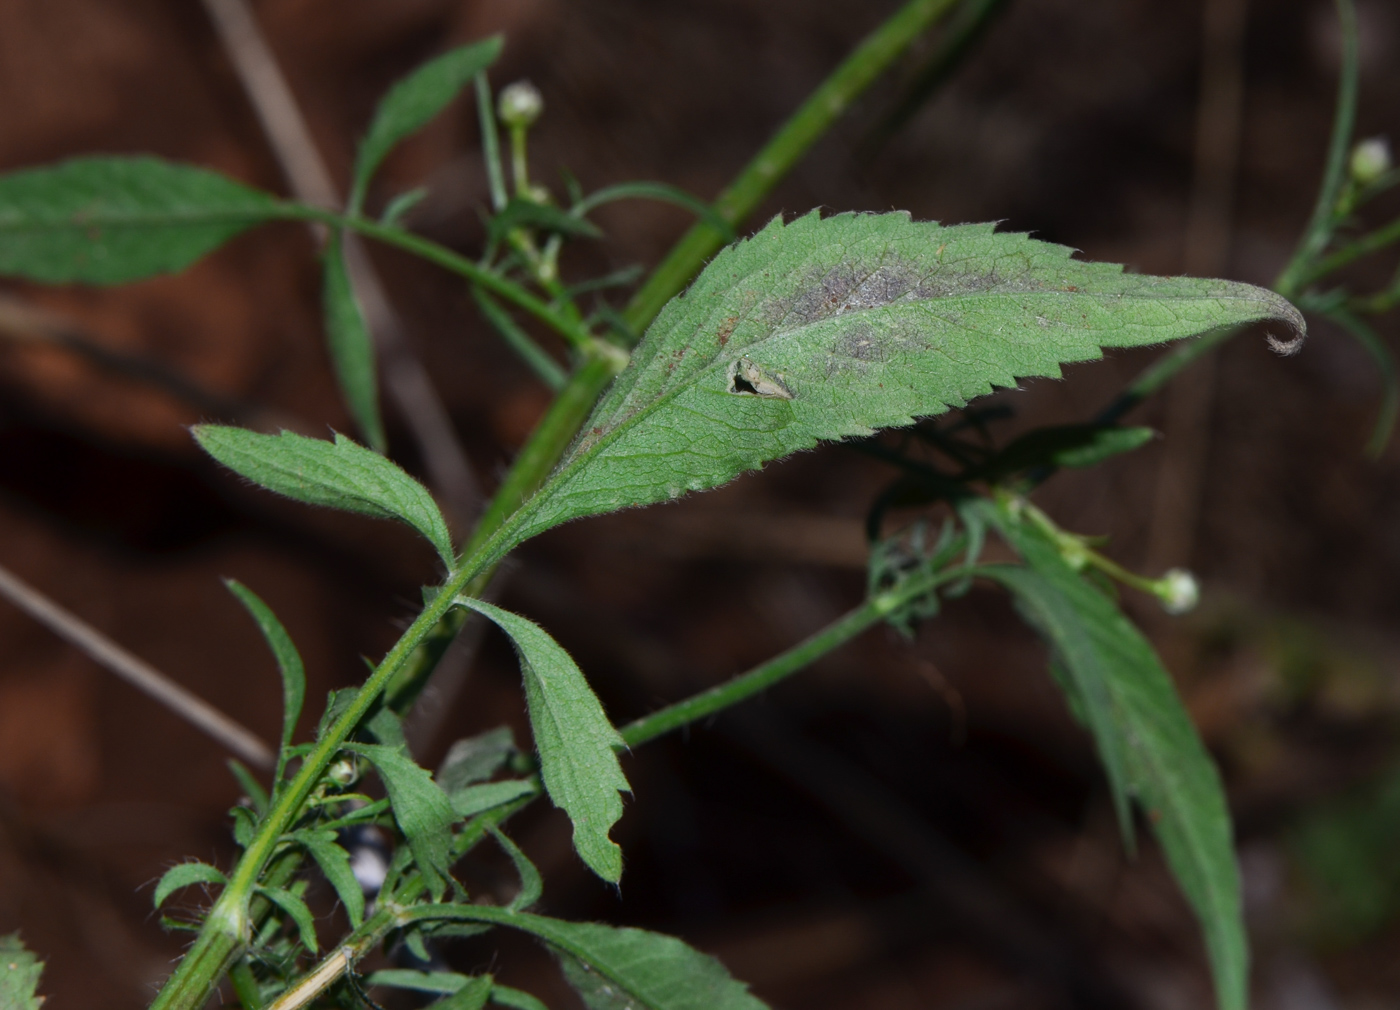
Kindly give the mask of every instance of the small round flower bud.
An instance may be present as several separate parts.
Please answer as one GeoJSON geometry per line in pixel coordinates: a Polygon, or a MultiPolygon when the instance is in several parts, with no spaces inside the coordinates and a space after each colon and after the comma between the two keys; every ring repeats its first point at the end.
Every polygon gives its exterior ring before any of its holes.
{"type": "Polygon", "coordinates": [[[1374,137],[1362,141],[1355,146],[1351,154],[1350,171],[1353,178],[1359,185],[1366,185],[1381,177],[1393,167],[1393,160],[1388,140],[1384,137],[1374,137]]]}
{"type": "Polygon", "coordinates": [[[519,81],[506,86],[500,93],[498,103],[498,116],[507,127],[528,127],[534,123],[542,113],[544,107],[543,98],[539,90],[530,81],[519,81]]]}
{"type": "Polygon", "coordinates": [[[1165,610],[1169,613],[1175,615],[1183,614],[1193,609],[1199,601],[1200,593],[1198,582],[1189,571],[1182,569],[1170,569],[1156,585],[1156,592],[1165,610]]]}
{"type": "Polygon", "coordinates": [[[344,788],[351,786],[358,780],[359,776],[358,764],[354,756],[343,754],[328,766],[324,776],[338,786],[344,788]]]}

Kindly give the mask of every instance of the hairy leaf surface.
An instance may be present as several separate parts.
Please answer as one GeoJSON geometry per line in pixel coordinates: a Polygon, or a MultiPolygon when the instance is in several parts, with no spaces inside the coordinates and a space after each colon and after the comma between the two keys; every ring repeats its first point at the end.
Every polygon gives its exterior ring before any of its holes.
{"type": "Polygon", "coordinates": [[[1147,641],[1115,604],[1072,569],[1045,535],[1028,525],[1004,517],[993,520],[1028,566],[992,565],[980,570],[1013,591],[1023,612],[1054,647],[1061,676],[1069,679],[1074,707],[1092,732],[1109,775],[1125,828],[1131,824],[1125,806],[1130,795],[1142,805],[1176,878],[1201,923],[1214,972],[1219,1006],[1224,1010],[1243,1010],[1247,1001],[1248,955],[1229,812],[1218,773],[1190,720],[1170,678],[1147,641]]]}
{"type": "Polygon", "coordinates": [[[449,994],[457,992],[470,980],[470,976],[454,972],[422,971],[407,969],[386,969],[374,972],[365,979],[366,985],[405,989],[413,991],[441,994],[449,994]]]}
{"type": "Polygon", "coordinates": [[[543,883],[539,870],[517,845],[495,826],[488,826],[489,832],[511,859],[519,877],[521,887],[517,894],[506,907],[508,911],[515,912],[524,911],[537,903],[542,895],[543,883]]]}
{"type": "Polygon", "coordinates": [[[197,883],[205,883],[222,885],[227,883],[225,875],[215,867],[201,862],[192,861],[178,864],[167,871],[158,882],[153,895],[153,907],[159,909],[172,892],[197,883]]]}
{"type": "Polygon", "coordinates": [[[192,429],[200,446],[222,464],[264,488],[304,502],[407,523],[429,540],[450,568],[455,560],[446,522],[428,490],[387,459],[337,433],[333,442],[304,437],[285,431],[278,435],[264,435],[236,427],[200,424],[192,429]]]}
{"type": "Polygon", "coordinates": [[[288,214],[285,206],[270,194],[251,188],[212,171],[150,157],[86,157],[43,168],[28,169],[0,177],[0,273],[51,283],[77,282],[115,284],[182,269],[249,227],[288,214]]]}
{"type": "Polygon", "coordinates": [[[353,871],[349,854],[337,841],[336,831],[308,829],[294,832],[290,836],[310,854],[336,892],[345,908],[352,927],[358,928],[363,918],[365,904],[363,891],[353,871]]]}
{"type": "Polygon", "coordinates": [[[439,784],[449,796],[475,783],[490,779],[510,758],[517,750],[510,727],[502,726],[471,737],[455,741],[448,750],[435,776],[439,784]]]}
{"type": "Polygon", "coordinates": [[[292,891],[284,888],[258,885],[255,892],[277,906],[290,917],[297,929],[302,945],[313,954],[318,951],[318,943],[315,931],[314,918],[309,908],[301,897],[292,891]]]}
{"type": "Polygon", "coordinates": [[[380,102],[366,136],[360,146],[355,167],[351,201],[352,210],[359,210],[370,179],[382,161],[399,142],[422,127],[439,113],[478,73],[487,69],[500,53],[503,41],[499,35],[480,42],[456,48],[423,64],[393,86],[380,102]]]}
{"type": "Polygon", "coordinates": [[[451,829],[457,818],[447,798],[428,772],[396,748],[370,744],[346,744],[345,748],[363,756],[373,763],[386,787],[396,821],[407,840],[424,881],[435,899],[440,898],[445,888],[451,860],[451,829]]]}
{"type": "Polygon", "coordinates": [[[303,662],[290,636],[270,608],[256,594],[236,580],[226,579],[225,584],[244,606],[253,618],[277,661],[283,684],[284,698],[283,729],[273,787],[275,791],[280,785],[289,747],[303,706],[305,693],[305,674],[303,662]]]}
{"type": "Polygon", "coordinates": [[[878,428],[904,425],[1028,376],[1059,376],[1061,363],[1099,358],[1103,347],[1151,344],[1194,335],[1219,326],[1274,318],[1301,335],[1302,318],[1290,304],[1272,292],[1235,282],[1124,274],[1119,266],[1073,260],[1069,249],[981,225],[944,226],[912,222],[905,213],[821,217],[815,211],[786,225],[777,218],[755,236],[720,252],[686,293],[667,304],[549,482],[511,523],[514,543],[568,519],[657,501],[722,484],[742,472],[828,439],[867,434],[878,428]]]}
{"type": "Polygon", "coordinates": [[[25,948],[18,933],[0,936],[0,1006],[8,1010],[39,1010],[45,999],[37,995],[37,989],[44,966],[33,953],[25,948]]]}
{"type": "Polygon", "coordinates": [[[343,236],[332,236],[324,253],[323,310],[328,348],[341,393],[361,433],[370,447],[383,454],[387,446],[379,406],[376,360],[372,336],[351,282],[343,236]]]}
{"type": "Polygon", "coordinates": [[[539,626],[524,618],[480,600],[460,597],[456,602],[489,618],[511,637],[520,660],[531,723],[540,760],[542,780],[553,802],[567,813],[572,821],[574,846],[585,863],[603,879],[616,883],[622,870],[621,850],[607,835],[622,813],[621,791],[630,789],[614,750],[623,746],[622,738],[608,720],[601,705],[571,656],[539,626]]]}
{"type": "Polygon", "coordinates": [[[618,928],[596,923],[571,923],[519,912],[522,927],[547,941],[558,955],[567,978],[591,1010],[766,1010],[765,1004],[748,992],[747,986],[733,978],[719,961],[692,948],[676,937],[632,928],[618,928]]]}
{"type": "Polygon", "coordinates": [[[538,784],[531,780],[506,780],[498,782],[486,783],[467,787],[449,794],[451,804],[459,818],[467,818],[529,795],[536,795],[539,790],[538,784]]]}

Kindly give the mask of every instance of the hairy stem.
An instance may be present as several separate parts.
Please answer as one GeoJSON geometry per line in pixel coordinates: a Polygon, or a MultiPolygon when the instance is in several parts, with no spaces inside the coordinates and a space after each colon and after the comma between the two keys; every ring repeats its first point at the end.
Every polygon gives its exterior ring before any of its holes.
{"type": "MultiPolygon", "coordinates": [[[[631,723],[620,731],[627,746],[634,747],[723,711],[807,667],[920,596],[930,593],[942,584],[975,575],[978,570],[960,567],[941,571],[912,575],[896,586],[873,597],[782,654],[726,682],[631,723]]],[[[295,1010],[306,1005],[393,930],[412,922],[444,917],[428,910],[442,907],[433,905],[410,908],[426,889],[421,877],[413,873],[353,932],[296,985],[266,1010],[295,1010]]],[[[478,816],[453,839],[453,859],[461,858],[494,829],[542,794],[538,792],[478,816]]],[[[500,910],[488,910],[482,914],[487,917],[500,910]]],[[[496,924],[502,920],[482,918],[496,924]]]]}
{"type": "MultiPolygon", "coordinates": [[[[792,167],[894,60],[955,4],[955,0],[910,0],[866,38],[807,99],[714,202],[713,209],[732,228],[744,221],[792,167]]],[[[712,225],[701,220],[686,233],[629,303],[624,315],[631,330],[639,334],[726,241],[725,236],[712,225]]]]}
{"type": "MultiPolygon", "coordinates": [[[[542,483],[577,434],[599,396],[626,363],[625,353],[596,339],[580,322],[548,305],[517,284],[428,239],[359,216],[347,217],[305,205],[287,204],[285,216],[349,229],[412,253],[460,275],[533,315],[584,351],[584,359],[525,446],[475,530],[462,563],[372,673],[353,702],[323,736],[263,822],[208,916],[198,937],[152,1005],[152,1010],[197,1010],[247,941],[249,901],[280,835],[295,822],[324,770],[369,708],[444,618],[457,595],[479,593],[511,543],[507,520],[542,483]]],[[[792,166],[896,57],[953,4],[955,0],[911,0],[862,43],[813,94],[722,195],[715,209],[728,224],[740,223],[792,166]]],[[[629,332],[641,333],[668,299],[683,287],[724,240],[719,231],[702,224],[682,239],[629,306],[624,317],[629,332]]]]}

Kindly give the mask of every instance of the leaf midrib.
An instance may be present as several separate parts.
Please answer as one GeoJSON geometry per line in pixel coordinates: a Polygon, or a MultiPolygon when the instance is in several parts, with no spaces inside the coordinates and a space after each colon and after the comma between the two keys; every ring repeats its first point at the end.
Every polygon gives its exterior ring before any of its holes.
{"type": "MultiPolygon", "coordinates": [[[[699,382],[725,360],[725,354],[721,353],[678,385],[665,391],[649,404],[638,409],[592,444],[585,454],[570,458],[553,474],[549,482],[521,513],[522,520],[538,514],[553,496],[555,489],[581,465],[585,464],[639,423],[699,382]]],[[[785,338],[834,318],[882,311],[898,305],[924,304],[954,307],[989,299],[1010,297],[1010,292],[985,291],[938,298],[918,299],[852,310],[789,329],[773,332],[735,351],[742,356],[774,339],[785,338]]],[[[1016,292],[1027,297],[1060,296],[1070,300],[1086,299],[1092,302],[1104,297],[1165,301],[1200,301],[1201,295],[1141,292],[1096,295],[1089,292],[1071,292],[1047,288],[1041,291],[1016,292]]],[[[1268,299],[1231,294],[1218,296],[1223,300],[1242,301],[1268,305],[1268,299]]],[[[744,317],[748,318],[762,301],[745,310],[744,317]]],[[[1087,338],[1085,343],[1100,346],[1097,341],[1087,338]]],[[[750,271],[745,278],[758,271],[750,271]]]]}

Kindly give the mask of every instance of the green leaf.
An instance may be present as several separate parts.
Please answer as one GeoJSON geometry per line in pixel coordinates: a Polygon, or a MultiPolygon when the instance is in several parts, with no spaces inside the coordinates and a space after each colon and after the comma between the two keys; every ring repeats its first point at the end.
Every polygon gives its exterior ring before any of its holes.
{"type": "Polygon", "coordinates": [[[245,429],[216,425],[197,425],[192,430],[200,446],[222,464],[264,488],[307,503],[405,522],[428,539],[450,569],[455,560],[445,519],[427,489],[382,456],[336,433],[334,442],[304,437],[285,431],[278,435],[262,435],[245,429]]]}
{"type": "Polygon", "coordinates": [[[303,707],[305,694],[305,674],[303,662],[290,636],[270,608],[253,592],[236,580],[225,578],[225,585],[239,600],[253,618],[277,661],[282,680],[284,696],[283,727],[279,756],[273,781],[274,791],[281,782],[296,724],[303,707]]]}
{"type": "Polygon", "coordinates": [[[316,862],[344,905],[352,927],[358,928],[363,919],[365,903],[363,891],[353,872],[348,852],[336,842],[336,832],[329,830],[303,830],[294,832],[289,836],[304,849],[316,862]]]}
{"type": "Polygon", "coordinates": [[[625,199],[646,199],[673,204],[688,210],[724,237],[726,242],[732,242],[736,236],[730,223],[709,204],[683,189],[664,183],[645,181],[637,181],[612,185],[592,193],[575,204],[569,213],[582,216],[607,203],[625,199]]]}
{"type": "Polygon", "coordinates": [[[434,972],[405,969],[387,969],[374,972],[365,979],[366,985],[388,987],[428,993],[449,994],[457,992],[468,982],[469,976],[453,972],[434,972]]]}
{"type": "Polygon", "coordinates": [[[266,814],[269,807],[269,798],[266,792],[248,768],[240,761],[230,758],[226,763],[231,773],[248,799],[259,820],[266,814]]]}
{"type": "Polygon", "coordinates": [[[452,972],[426,972],[398,969],[376,971],[365,980],[371,986],[384,986],[421,992],[447,994],[447,998],[430,1004],[437,1010],[480,1010],[491,996],[494,988],[492,975],[470,976],[452,972]]]}
{"type": "Polygon", "coordinates": [[[518,1010],[550,1010],[547,1006],[538,998],[527,992],[498,984],[494,984],[492,989],[491,996],[491,1002],[518,1010]]]}
{"type": "Polygon", "coordinates": [[[675,937],[631,928],[616,928],[596,923],[573,923],[517,912],[512,922],[545,940],[555,951],[569,980],[591,1010],[766,1010],[764,1003],[749,993],[745,985],[733,979],[718,960],[697,951],[675,937]]]}
{"type": "Polygon", "coordinates": [[[346,744],[345,749],[361,755],[373,763],[386,787],[396,821],[408,842],[418,868],[435,900],[441,899],[450,869],[451,829],[457,818],[447,797],[434,781],[429,773],[396,748],[371,744],[346,744]]]}
{"type": "Polygon", "coordinates": [[[453,809],[460,818],[467,818],[511,802],[527,795],[535,795],[538,791],[538,785],[530,780],[507,780],[468,787],[451,794],[450,799],[453,809]]]}
{"type": "Polygon", "coordinates": [[[429,195],[428,189],[421,186],[399,194],[391,199],[385,207],[380,218],[380,224],[389,227],[397,227],[402,219],[418,204],[429,195]]]}
{"type": "Polygon", "coordinates": [[[260,824],[260,820],[253,810],[246,806],[240,804],[232,808],[229,813],[233,821],[232,833],[235,841],[238,846],[245,849],[250,845],[260,824]]]}
{"type": "Polygon", "coordinates": [[[225,885],[227,881],[225,875],[213,866],[200,862],[185,862],[172,867],[162,876],[155,889],[153,896],[153,908],[159,909],[174,891],[199,883],[225,885]]]}
{"type": "Polygon", "coordinates": [[[403,719],[395,712],[386,706],[381,706],[368,718],[364,720],[363,726],[374,738],[379,743],[397,750],[406,755],[409,753],[407,741],[403,729],[403,719]]]}
{"type": "Polygon", "coordinates": [[[1134,450],[1151,441],[1157,433],[1150,427],[1123,427],[1082,424],[1037,429],[1015,440],[978,470],[978,475],[995,479],[1037,466],[1080,468],[1093,466],[1111,457],[1134,450]]]}
{"type": "Polygon", "coordinates": [[[744,471],[826,440],[862,435],[934,414],[1027,376],[1059,376],[1061,363],[1097,359],[1102,347],[1155,344],[1229,324],[1274,318],[1301,334],[1303,319],[1289,303],[1270,291],[1233,282],[1124,274],[1119,266],[1073,260],[1069,249],[981,225],[944,226],[912,222],[905,213],[819,216],[815,211],[786,225],[777,218],[755,236],[716,255],[689,290],[666,306],[547,484],[520,510],[492,550],[500,550],[569,519],[662,500],[724,483],[744,471]]]}
{"type": "Polygon", "coordinates": [[[518,846],[494,825],[488,825],[488,831],[511,859],[520,879],[521,889],[506,907],[508,911],[516,912],[525,910],[538,902],[542,895],[543,883],[539,871],[518,846]]]}
{"type": "Polygon", "coordinates": [[[352,284],[347,265],[343,235],[333,234],[324,252],[323,309],[329,352],[341,393],[360,431],[370,446],[378,452],[385,452],[387,444],[379,407],[375,350],[372,336],[352,284]]]}
{"type": "Polygon", "coordinates": [[[37,996],[37,990],[44,966],[35,955],[25,948],[17,932],[6,936],[0,936],[0,1006],[8,1010],[40,1010],[45,998],[37,996]]]}
{"type": "Polygon", "coordinates": [[[257,886],[255,892],[280,908],[292,919],[298,930],[302,945],[313,954],[319,950],[312,913],[302,898],[289,890],[277,887],[257,886]]]}
{"type": "Polygon", "coordinates": [[[510,726],[501,726],[473,737],[457,740],[451,745],[436,774],[436,780],[449,796],[477,782],[488,780],[500,770],[517,750],[510,726]]]}
{"type": "Polygon", "coordinates": [[[503,210],[488,222],[488,237],[490,242],[498,243],[513,229],[523,227],[573,236],[599,239],[604,235],[597,226],[587,220],[552,205],[517,197],[511,199],[503,210]]]}
{"type": "Polygon", "coordinates": [[[602,878],[615,883],[620,879],[622,867],[621,850],[607,835],[622,813],[621,791],[630,789],[614,751],[624,745],[572,657],[540,627],[529,620],[480,600],[460,596],[455,602],[488,617],[512,639],[520,661],[533,733],[539,754],[542,780],[553,802],[566,811],[572,821],[574,846],[583,861],[602,878]]]}
{"type": "Polygon", "coordinates": [[[355,166],[350,204],[352,214],[361,207],[370,180],[382,161],[401,140],[419,129],[441,112],[478,73],[488,68],[498,56],[503,44],[502,36],[494,36],[480,42],[454,49],[425,63],[393,86],[380,102],[366,136],[360,146],[355,166]]]}
{"type": "Polygon", "coordinates": [[[460,989],[443,999],[430,1005],[436,1010],[481,1010],[486,1004],[492,993],[493,980],[491,975],[470,977],[460,989]]]}
{"type": "Polygon", "coordinates": [[[1023,612],[1053,646],[1060,671],[1073,685],[1072,703],[1084,715],[1109,773],[1125,828],[1130,822],[1125,807],[1129,794],[1143,806],[1172,871],[1202,925],[1216,981],[1217,1001],[1222,1010],[1243,1010],[1247,1003],[1248,953],[1229,813],[1218,772],[1195,730],[1168,675],[1148,642],[1111,600],[1073,571],[1043,532],[988,507],[988,518],[1026,561],[1026,566],[991,565],[978,570],[1013,591],[1023,612]]]}
{"type": "Polygon", "coordinates": [[[328,692],[327,703],[318,724],[315,737],[318,742],[323,738],[326,732],[355,701],[359,693],[359,687],[350,687],[341,689],[334,689],[328,692]]]}
{"type": "Polygon", "coordinates": [[[147,157],[91,157],[71,160],[51,167],[24,170],[0,177],[0,273],[51,283],[115,284],[181,270],[247,228],[272,219],[289,216],[287,208],[271,195],[243,185],[213,171],[147,157]]]}

